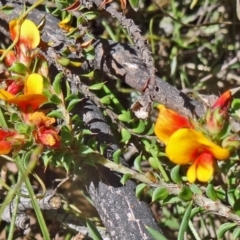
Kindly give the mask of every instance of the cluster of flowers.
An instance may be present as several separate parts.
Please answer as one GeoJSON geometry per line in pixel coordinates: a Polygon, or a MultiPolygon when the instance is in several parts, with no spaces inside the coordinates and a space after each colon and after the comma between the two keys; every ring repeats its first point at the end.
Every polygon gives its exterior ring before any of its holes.
{"type": "MultiPolygon", "coordinates": [[[[17,41],[13,51],[0,50],[2,54],[6,54],[4,61],[7,68],[4,80],[1,80],[0,99],[4,100],[7,104],[15,105],[20,116],[23,122],[31,126],[33,139],[34,137],[36,144],[41,144],[48,147],[55,148],[59,147],[61,143],[58,131],[53,125],[55,123],[55,119],[45,115],[45,112],[40,110],[41,105],[48,101],[47,97],[43,95],[44,85],[44,81],[47,80],[47,71],[46,66],[40,64],[37,68],[33,67],[33,63],[40,62],[43,60],[43,56],[39,52],[38,46],[40,42],[40,34],[36,25],[30,20],[26,19],[21,22],[17,19],[10,21],[9,27],[11,39],[17,41]],[[17,64],[27,70],[23,73],[19,74],[10,70],[15,65],[17,64]]],[[[0,128],[0,154],[7,154],[14,148],[19,148],[24,145],[29,137],[19,133],[14,130],[0,128]]]]}
{"type": "Polygon", "coordinates": [[[227,91],[219,97],[215,103],[209,108],[201,121],[197,122],[191,119],[188,119],[169,109],[162,105],[158,105],[158,109],[160,110],[155,126],[155,133],[159,140],[166,145],[166,155],[174,164],[186,165],[190,164],[187,173],[187,179],[191,184],[197,180],[201,182],[208,182],[212,178],[216,161],[214,160],[224,160],[229,159],[231,152],[235,151],[239,147],[239,143],[237,135],[231,133],[229,121],[229,110],[232,100],[232,95],[230,91],[227,91]]]}

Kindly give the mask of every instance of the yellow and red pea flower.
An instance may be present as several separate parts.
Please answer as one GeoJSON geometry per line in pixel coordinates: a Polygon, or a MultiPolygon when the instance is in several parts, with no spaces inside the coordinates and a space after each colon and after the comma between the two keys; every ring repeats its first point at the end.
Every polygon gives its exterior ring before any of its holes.
{"type": "Polygon", "coordinates": [[[220,108],[222,109],[220,110],[226,110],[226,109],[228,110],[230,106],[232,99],[232,95],[230,90],[229,90],[225,92],[216,100],[216,101],[211,108],[213,110],[219,107],[220,108]]]}
{"type": "Polygon", "coordinates": [[[0,154],[8,154],[14,147],[18,147],[25,144],[25,136],[18,133],[14,131],[4,130],[5,129],[0,129],[0,154]]]}
{"type": "Polygon", "coordinates": [[[190,121],[189,123],[188,119],[183,116],[180,115],[174,111],[170,109],[168,109],[163,105],[159,104],[158,107],[160,113],[158,116],[158,118],[155,125],[155,133],[159,140],[165,144],[166,145],[171,135],[176,131],[181,128],[190,128],[192,127],[190,121]]]}
{"type": "Polygon", "coordinates": [[[43,112],[37,111],[33,113],[28,117],[30,118],[28,118],[30,122],[34,124],[35,126],[39,127],[46,126],[44,127],[49,127],[53,124],[55,123],[55,119],[51,117],[46,116],[43,112]]]}
{"type": "Polygon", "coordinates": [[[17,37],[19,34],[19,39],[17,45],[19,47],[22,45],[29,50],[31,50],[35,48],[39,45],[40,41],[40,34],[38,29],[35,24],[31,20],[27,19],[23,20],[23,21],[21,24],[18,19],[13,19],[15,20],[10,21],[9,26],[11,39],[12,39],[13,42],[17,37]],[[20,23],[20,28],[19,26],[20,23]]]}
{"type": "Polygon", "coordinates": [[[187,175],[188,181],[192,183],[198,180],[204,182],[210,181],[214,171],[214,159],[224,160],[228,158],[230,153],[227,149],[222,148],[214,143],[200,132],[194,129],[188,120],[179,114],[159,104],[158,108],[160,112],[155,125],[155,133],[160,141],[166,144],[166,154],[173,163],[182,165],[191,164],[190,168],[188,170],[187,175]]]}
{"type": "Polygon", "coordinates": [[[229,90],[227,91],[221,95],[213,105],[213,106],[208,109],[205,117],[206,127],[206,128],[209,132],[211,134],[216,137],[220,134],[222,130],[225,126],[225,124],[228,119],[228,113],[231,103],[232,99],[232,95],[230,91],[229,90]]]}
{"type": "Polygon", "coordinates": [[[58,131],[52,128],[48,128],[44,126],[36,129],[38,130],[34,131],[34,136],[36,140],[37,143],[40,143],[44,145],[45,146],[52,148],[59,148],[61,144],[61,139],[59,135],[58,136],[58,131]]]}
{"type": "Polygon", "coordinates": [[[23,90],[24,86],[22,81],[20,80],[21,81],[15,80],[8,80],[6,81],[7,87],[6,91],[14,95],[18,94],[19,93],[23,90]]]}
{"type": "Polygon", "coordinates": [[[197,179],[202,182],[206,182],[210,180],[213,174],[213,162],[215,159],[222,160],[228,159],[230,154],[228,150],[221,147],[217,145],[207,138],[200,132],[193,129],[184,128],[178,130],[171,136],[167,145],[166,146],[166,154],[170,160],[174,163],[182,165],[190,164],[194,165],[189,168],[187,174],[188,181],[192,183],[197,179]]]}
{"type": "MultiPolygon", "coordinates": [[[[30,65],[33,59],[33,58],[39,53],[33,50],[36,49],[40,42],[40,33],[36,25],[31,20],[25,19],[24,19],[21,23],[19,19],[15,19],[11,21],[10,20],[9,26],[10,36],[13,42],[19,35],[19,38],[17,43],[16,43],[14,51],[9,51],[6,56],[5,58],[5,62],[8,68],[11,65],[16,62],[20,62],[28,66],[30,65]]],[[[0,50],[0,54],[2,54],[7,50],[0,50]]]]}
{"type": "Polygon", "coordinates": [[[16,96],[3,89],[0,89],[0,99],[2,99],[11,104],[13,104],[17,106],[25,113],[32,112],[38,109],[43,103],[47,102],[47,97],[42,94],[43,90],[43,77],[39,74],[33,73],[28,76],[25,82],[24,91],[24,93],[16,96]]]}

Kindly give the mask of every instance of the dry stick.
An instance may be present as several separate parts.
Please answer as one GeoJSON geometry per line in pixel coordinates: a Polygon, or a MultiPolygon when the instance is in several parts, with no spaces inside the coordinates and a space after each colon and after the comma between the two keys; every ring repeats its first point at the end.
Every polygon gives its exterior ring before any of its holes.
{"type": "MultiPolygon", "coordinates": [[[[123,28],[125,28],[129,34],[133,41],[136,48],[138,49],[143,62],[145,62],[146,66],[149,71],[150,75],[149,81],[149,85],[147,85],[142,89],[142,93],[148,86],[150,91],[153,89],[155,85],[155,70],[153,58],[149,49],[149,47],[146,38],[145,38],[141,35],[141,31],[137,25],[136,25],[132,19],[127,19],[123,12],[120,12],[116,10],[112,4],[104,5],[103,7],[102,4],[102,0],[87,0],[86,3],[92,2],[98,7],[102,6],[113,18],[116,18],[123,28]]],[[[84,6],[85,1],[81,2],[84,6]]]]}
{"type": "MultiPolygon", "coordinates": [[[[97,160],[95,161],[102,165],[107,167],[113,171],[130,174],[132,178],[137,180],[150,186],[154,188],[165,188],[168,190],[169,194],[179,195],[182,189],[183,185],[179,184],[169,184],[161,180],[157,180],[157,182],[153,182],[143,174],[130,169],[103,158],[103,157],[98,154],[93,153],[92,157],[97,160]]],[[[202,194],[194,194],[193,199],[194,203],[198,206],[203,208],[206,212],[210,212],[215,215],[222,216],[231,221],[237,222],[240,223],[240,216],[232,212],[230,207],[223,204],[218,200],[219,201],[214,201],[206,197],[202,194]]]]}
{"type": "Polygon", "coordinates": [[[149,72],[149,76],[144,86],[142,86],[141,92],[144,94],[137,99],[137,101],[133,104],[132,109],[136,116],[145,119],[150,116],[149,115],[154,97],[152,93],[154,89],[156,84],[156,80],[154,62],[146,39],[141,35],[141,31],[137,25],[135,25],[134,20],[126,18],[123,12],[120,12],[115,9],[112,4],[108,5],[102,5],[102,0],[87,0],[82,2],[83,5],[87,6],[88,4],[93,2],[98,8],[100,7],[105,9],[109,13],[110,13],[112,17],[117,19],[121,26],[126,29],[133,41],[136,48],[138,49],[139,55],[144,63],[145,63],[147,68],[149,72]]]}
{"type": "MultiPolygon", "coordinates": [[[[118,239],[125,240],[129,239],[134,240],[143,239],[148,239],[151,237],[144,226],[148,226],[157,230],[161,231],[153,217],[148,204],[147,204],[136,199],[135,194],[136,183],[129,181],[123,186],[120,182],[121,174],[112,172],[108,169],[103,167],[98,167],[98,169],[94,168],[90,168],[86,169],[92,174],[87,174],[86,178],[87,188],[100,215],[102,220],[108,231],[112,239],[118,239]]],[[[106,144],[107,147],[104,153],[104,156],[112,160],[113,154],[118,148],[118,146],[109,126],[104,118],[100,109],[89,100],[81,101],[81,107],[76,109],[76,113],[83,114],[83,120],[91,131],[96,134],[96,141],[100,144],[106,144]]],[[[122,156],[120,160],[123,165],[128,165],[122,156]]]]}
{"type": "MultiPolygon", "coordinates": [[[[29,209],[33,209],[33,206],[30,198],[20,197],[19,198],[18,207],[18,211],[15,223],[16,226],[26,230],[29,226],[29,219],[27,215],[26,214],[26,210],[29,209]]],[[[51,192],[49,192],[45,194],[45,195],[42,199],[38,199],[38,201],[39,205],[42,210],[57,209],[61,206],[61,200],[60,196],[51,192]]],[[[11,222],[13,210],[16,202],[16,197],[12,199],[12,200],[6,207],[4,210],[3,214],[1,215],[1,219],[7,222],[11,222]]],[[[20,191],[21,194],[28,195],[27,191],[24,185],[23,185],[20,191]]]]}
{"type": "MultiPolygon", "coordinates": [[[[94,44],[95,52],[95,56],[94,60],[90,66],[94,69],[98,69],[105,72],[117,77],[134,89],[141,92],[144,87],[147,83],[150,76],[150,74],[146,66],[139,56],[139,53],[136,48],[133,47],[126,44],[122,44],[114,42],[109,40],[100,39],[94,44]]],[[[169,84],[165,82],[160,78],[156,77],[156,85],[153,92],[151,93],[153,97],[157,102],[161,103],[183,115],[192,117],[196,115],[199,117],[204,114],[204,108],[202,103],[195,101],[191,99],[186,95],[169,84]]]]}

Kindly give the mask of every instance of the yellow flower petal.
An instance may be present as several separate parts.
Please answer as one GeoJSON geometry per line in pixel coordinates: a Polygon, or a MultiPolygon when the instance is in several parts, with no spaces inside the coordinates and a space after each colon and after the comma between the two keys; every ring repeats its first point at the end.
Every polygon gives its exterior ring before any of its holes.
{"type": "MultiPolygon", "coordinates": [[[[38,29],[34,23],[31,20],[25,19],[22,23],[20,27],[20,33],[19,40],[18,44],[23,44],[29,49],[33,49],[37,47],[40,42],[40,34],[38,29]]],[[[13,19],[15,20],[10,21],[9,26],[10,30],[10,34],[13,41],[14,41],[18,34],[18,28],[19,28],[18,24],[19,20],[17,19],[13,19]]]]}
{"type": "Polygon", "coordinates": [[[212,178],[214,170],[213,165],[213,163],[209,164],[199,164],[197,168],[197,179],[202,182],[207,182],[212,178]]]}
{"type": "Polygon", "coordinates": [[[214,170],[213,163],[214,159],[212,155],[208,153],[202,153],[193,163],[189,168],[187,172],[187,178],[190,183],[194,183],[197,179],[198,180],[202,182],[207,182],[212,178],[214,170]]]}
{"type": "Polygon", "coordinates": [[[205,137],[202,133],[197,131],[193,129],[179,129],[171,136],[166,147],[166,153],[169,159],[173,162],[177,164],[187,164],[193,162],[201,153],[205,152],[210,153],[217,159],[223,160],[229,158],[229,150],[222,148],[211,141],[205,137]]]}
{"type": "Polygon", "coordinates": [[[2,89],[0,89],[0,99],[8,101],[6,100],[8,100],[16,96],[14,96],[14,95],[2,89]]]}
{"type": "Polygon", "coordinates": [[[187,172],[187,178],[190,183],[194,183],[196,181],[197,177],[197,163],[195,160],[193,163],[189,168],[187,172]]]}
{"type": "Polygon", "coordinates": [[[34,73],[30,75],[29,75],[26,81],[25,86],[24,94],[42,94],[43,88],[43,77],[39,74],[34,73]]]}
{"type": "Polygon", "coordinates": [[[176,131],[181,128],[191,128],[191,125],[187,118],[184,117],[180,115],[174,111],[170,109],[165,108],[165,106],[160,104],[159,106],[158,104],[159,114],[154,129],[155,133],[159,140],[165,144],[167,144],[168,141],[172,134],[176,131]]]}
{"type": "Polygon", "coordinates": [[[67,17],[60,22],[58,23],[59,27],[68,32],[72,31],[74,29],[71,25],[71,15],[68,15],[67,17]]]}

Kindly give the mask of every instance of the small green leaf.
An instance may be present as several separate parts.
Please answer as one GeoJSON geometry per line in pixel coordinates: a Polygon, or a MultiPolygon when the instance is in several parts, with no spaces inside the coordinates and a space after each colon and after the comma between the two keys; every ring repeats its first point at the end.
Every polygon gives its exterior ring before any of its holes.
{"type": "Polygon", "coordinates": [[[203,211],[203,208],[199,207],[196,207],[192,209],[191,213],[191,217],[189,218],[192,218],[197,214],[203,211]]]}
{"type": "Polygon", "coordinates": [[[172,180],[174,180],[172,181],[178,184],[181,183],[181,178],[179,174],[180,166],[181,165],[176,165],[171,171],[170,175],[172,180]]]}
{"type": "Polygon", "coordinates": [[[91,130],[87,129],[82,129],[82,134],[85,135],[93,135],[94,134],[91,130]]]}
{"type": "Polygon", "coordinates": [[[179,198],[180,198],[185,201],[189,201],[192,200],[193,194],[193,193],[188,186],[182,186],[182,188],[179,194],[179,198]]]}
{"type": "Polygon", "coordinates": [[[189,186],[191,190],[194,194],[202,194],[202,192],[200,188],[195,184],[192,184],[189,186]]]}
{"type": "Polygon", "coordinates": [[[87,219],[86,222],[87,228],[90,235],[93,240],[102,240],[102,238],[99,232],[96,227],[91,221],[87,219]]]}
{"type": "Polygon", "coordinates": [[[49,89],[43,89],[43,95],[47,97],[48,98],[49,98],[53,95],[52,94],[49,89]]]}
{"type": "Polygon", "coordinates": [[[62,125],[61,132],[61,136],[62,140],[68,141],[73,139],[73,138],[72,134],[68,128],[69,127],[63,126],[62,125]]]}
{"type": "Polygon", "coordinates": [[[147,185],[144,183],[140,183],[142,184],[138,184],[136,188],[135,193],[137,198],[140,198],[143,192],[147,185]]]}
{"type": "Polygon", "coordinates": [[[54,90],[57,95],[62,93],[61,85],[61,81],[63,76],[63,73],[58,73],[55,78],[52,85],[54,90]]]}
{"type": "Polygon", "coordinates": [[[65,67],[69,65],[70,61],[69,59],[64,57],[61,57],[57,59],[57,62],[61,65],[65,67]]]}
{"type": "Polygon", "coordinates": [[[138,127],[133,129],[133,132],[137,134],[142,134],[140,133],[144,132],[145,128],[145,124],[143,120],[140,120],[138,126],[138,127]]]}
{"type": "Polygon", "coordinates": [[[108,146],[108,144],[102,143],[101,145],[100,143],[99,150],[100,155],[104,155],[104,153],[106,149],[108,146]]]}
{"type": "Polygon", "coordinates": [[[233,100],[231,106],[231,111],[235,112],[236,111],[240,109],[240,99],[237,98],[233,100]]]}
{"type": "Polygon", "coordinates": [[[89,11],[83,14],[85,18],[85,19],[90,20],[94,20],[95,19],[100,15],[99,12],[95,11],[89,11]]]}
{"type": "Polygon", "coordinates": [[[147,135],[152,135],[154,132],[154,125],[153,123],[151,127],[146,134],[147,135]]]}
{"type": "Polygon", "coordinates": [[[12,13],[12,11],[14,8],[14,7],[6,5],[5,5],[1,7],[0,10],[1,11],[5,14],[7,15],[12,13]]]}
{"type": "Polygon", "coordinates": [[[131,119],[131,115],[130,111],[127,111],[123,113],[119,115],[118,114],[118,119],[123,122],[129,122],[132,118],[131,119]]]}
{"type": "Polygon", "coordinates": [[[131,0],[127,1],[129,2],[134,11],[138,11],[139,4],[139,0],[131,0]]]}
{"type": "Polygon", "coordinates": [[[211,200],[216,201],[218,198],[215,190],[212,183],[209,183],[206,190],[206,194],[211,200]]]}
{"type": "Polygon", "coordinates": [[[235,189],[229,189],[227,192],[228,201],[231,206],[233,207],[236,200],[235,193],[235,189]]]}
{"type": "Polygon", "coordinates": [[[238,240],[240,237],[240,228],[238,227],[236,228],[235,228],[233,232],[233,236],[234,240],[238,240]]]}
{"type": "Polygon", "coordinates": [[[47,167],[50,162],[51,161],[53,156],[49,154],[45,153],[46,154],[43,154],[41,158],[43,159],[44,166],[47,167]]]}
{"type": "Polygon", "coordinates": [[[238,215],[239,217],[240,215],[240,199],[238,199],[234,202],[233,209],[234,213],[238,215]]]}
{"type": "Polygon", "coordinates": [[[122,153],[122,151],[123,150],[119,149],[114,152],[112,157],[114,162],[118,164],[120,163],[120,157],[122,153]]]}
{"type": "Polygon", "coordinates": [[[70,101],[75,99],[79,99],[79,96],[76,94],[72,94],[68,95],[65,99],[65,101],[70,101]]]}
{"type": "Polygon", "coordinates": [[[95,51],[93,47],[93,46],[90,45],[88,48],[84,48],[83,51],[84,58],[89,61],[94,59],[95,57],[95,51]]]}
{"type": "Polygon", "coordinates": [[[7,128],[8,128],[8,127],[5,117],[3,113],[3,111],[0,107],[0,127],[7,128]]]}
{"type": "Polygon", "coordinates": [[[169,194],[168,190],[166,188],[158,187],[158,188],[154,190],[152,197],[152,202],[153,202],[165,199],[169,194]]]}
{"type": "Polygon", "coordinates": [[[98,83],[90,86],[89,89],[92,90],[99,90],[104,86],[105,82],[100,82],[102,83],[98,83]]]}
{"type": "MultiPolygon", "coordinates": [[[[20,120],[20,118],[19,114],[15,113],[12,113],[10,116],[10,122],[15,122],[20,120]]],[[[3,127],[1,123],[2,121],[1,116],[1,112],[0,115],[0,126],[3,127]]],[[[5,126],[6,128],[8,127],[6,126],[5,126]]]]}
{"type": "Polygon", "coordinates": [[[81,101],[81,99],[74,99],[70,101],[67,107],[67,111],[69,112],[73,109],[75,105],[81,101]]]}
{"type": "Polygon", "coordinates": [[[132,178],[132,175],[128,173],[125,173],[122,177],[120,181],[124,186],[128,180],[132,178]]]}
{"type": "Polygon", "coordinates": [[[62,164],[66,171],[69,171],[74,160],[74,155],[71,153],[65,153],[64,158],[63,156],[62,164]]]}
{"type": "Polygon", "coordinates": [[[84,145],[80,145],[78,151],[80,155],[84,155],[87,154],[95,152],[94,151],[91,147],[84,145]]]}
{"type": "Polygon", "coordinates": [[[23,64],[19,62],[15,62],[10,68],[9,66],[9,70],[22,75],[25,75],[28,71],[27,67],[23,64]]]}
{"type": "Polygon", "coordinates": [[[130,140],[131,136],[131,134],[127,129],[123,128],[121,130],[121,134],[122,138],[121,142],[126,142],[130,140]]]}
{"type": "Polygon", "coordinates": [[[142,154],[140,154],[140,155],[136,157],[134,161],[134,165],[135,169],[139,172],[142,172],[141,165],[142,158],[142,154]]]}
{"type": "Polygon", "coordinates": [[[95,71],[94,70],[86,74],[85,74],[80,75],[86,77],[90,78],[94,77],[94,73],[95,71]]]}
{"type": "Polygon", "coordinates": [[[24,123],[18,122],[20,123],[17,123],[13,126],[15,126],[15,130],[19,133],[21,134],[25,134],[27,135],[31,133],[32,131],[30,126],[24,123]]]}
{"type": "Polygon", "coordinates": [[[226,199],[226,194],[225,190],[221,187],[215,190],[218,198],[221,200],[225,201],[226,200],[225,197],[226,199]]]}
{"type": "Polygon", "coordinates": [[[54,110],[47,114],[47,116],[52,117],[59,118],[60,119],[64,119],[62,112],[59,108],[58,110],[54,110]]]}
{"type": "Polygon", "coordinates": [[[104,97],[100,99],[100,101],[102,104],[109,105],[111,102],[111,100],[109,96],[104,96],[104,97]]]}
{"type": "Polygon", "coordinates": [[[178,236],[177,240],[182,240],[184,239],[184,235],[188,227],[189,219],[190,221],[191,213],[193,204],[192,200],[186,210],[182,220],[181,223],[179,230],[178,236]]]}
{"type": "Polygon", "coordinates": [[[57,105],[63,102],[62,101],[57,95],[56,95],[54,94],[49,98],[50,102],[51,102],[57,105]]]}
{"type": "Polygon", "coordinates": [[[175,204],[183,201],[179,198],[179,197],[171,195],[169,195],[165,200],[164,198],[164,202],[163,200],[164,204],[175,204]]]}
{"type": "Polygon", "coordinates": [[[159,167],[159,161],[157,157],[149,157],[148,161],[151,166],[154,170],[157,170],[159,167]]]}
{"type": "Polygon", "coordinates": [[[227,231],[237,226],[237,223],[225,223],[221,225],[217,231],[217,235],[218,239],[221,239],[227,231]]]}
{"type": "Polygon", "coordinates": [[[155,240],[168,240],[158,231],[157,231],[154,229],[147,226],[145,226],[147,230],[153,238],[155,240]]]}

